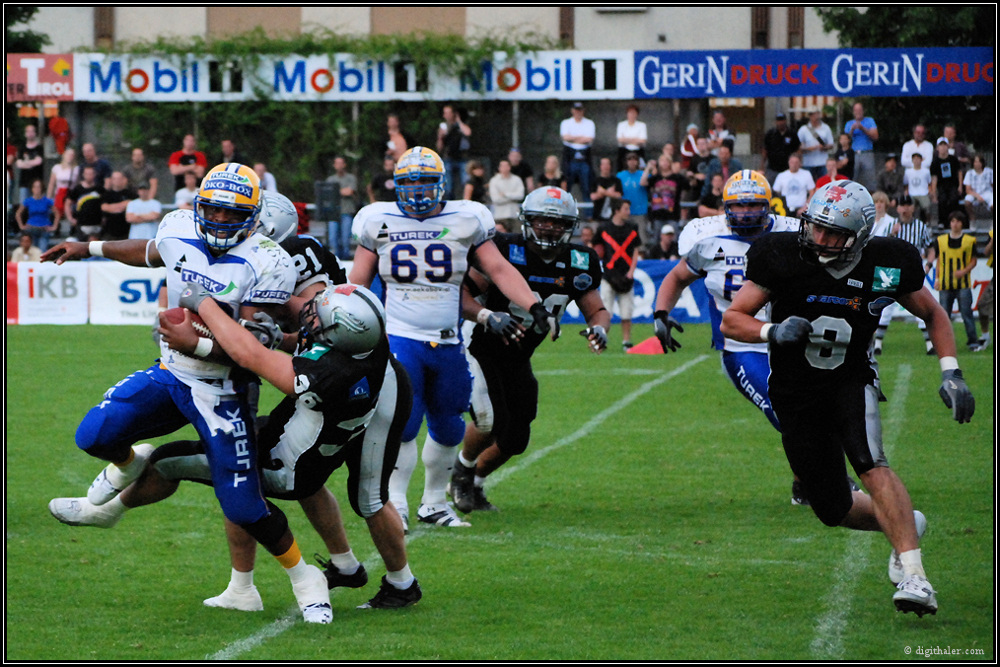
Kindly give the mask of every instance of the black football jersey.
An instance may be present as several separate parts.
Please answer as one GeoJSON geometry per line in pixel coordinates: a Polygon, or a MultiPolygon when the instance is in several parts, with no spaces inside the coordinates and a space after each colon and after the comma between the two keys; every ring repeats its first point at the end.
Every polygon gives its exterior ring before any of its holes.
{"type": "MultiPolygon", "coordinates": [[[[494,240],[502,255],[520,272],[533,292],[557,321],[561,318],[568,304],[580,298],[585,292],[599,288],[602,276],[601,261],[593,249],[577,244],[568,244],[562,247],[554,260],[548,264],[527,248],[524,236],[520,234],[498,234],[494,240]]],[[[487,332],[483,326],[476,324],[469,346],[470,352],[477,357],[481,354],[494,355],[500,358],[527,359],[546,336],[531,327],[520,341],[506,346],[499,336],[487,332]]],[[[529,313],[510,301],[496,285],[490,285],[486,293],[485,307],[494,311],[508,312],[519,322],[527,326],[534,320],[529,313]]]]}
{"type": "Polygon", "coordinates": [[[864,249],[859,263],[845,276],[837,279],[825,269],[801,257],[797,232],[770,233],[753,244],[747,253],[746,278],[771,293],[771,322],[779,323],[791,316],[799,316],[809,320],[814,327],[807,344],[786,346],[771,345],[769,350],[771,371],[770,393],[795,393],[849,380],[869,383],[875,381],[877,368],[869,348],[882,311],[901,295],[919,291],[925,282],[920,254],[910,243],[894,238],[872,238],[864,249]]]}
{"type": "Polygon", "coordinates": [[[315,238],[308,236],[292,236],[284,241],[279,245],[290,255],[293,260],[297,275],[294,293],[299,294],[303,288],[316,282],[320,279],[325,279],[334,284],[345,284],[347,280],[345,271],[340,265],[335,255],[331,253],[315,238]]]}

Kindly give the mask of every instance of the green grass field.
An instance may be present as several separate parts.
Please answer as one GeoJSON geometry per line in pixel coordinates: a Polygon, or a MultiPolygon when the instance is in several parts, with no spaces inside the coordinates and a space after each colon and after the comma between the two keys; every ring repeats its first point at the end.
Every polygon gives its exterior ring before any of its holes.
{"type": "MultiPolygon", "coordinates": [[[[255,578],[266,608],[257,614],[205,608],[201,600],[222,591],[230,575],[220,510],[210,489],[187,484],[169,501],[130,512],[113,530],[67,527],[48,515],[51,497],[83,495],[102,464],[75,449],[76,424],[111,385],[156,357],[147,327],[6,327],[6,659],[63,661],[348,660],[924,660],[926,649],[957,649],[951,659],[996,661],[994,352],[958,355],[978,404],[972,424],[957,425],[938,397],[939,364],[926,356],[915,324],[893,323],[882,358],[884,436],[890,461],[931,523],[922,547],[929,578],[937,589],[940,612],[923,618],[895,613],[885,567],[890,546],[881,535],[824,528],[808,508],[789,505],[790,475],[776,433],[730,385],[708,343],[708,325],[691,326],[682,336],[683,350],[666,356],[623,355],[616,326],[608,353],[595,358],[571,326],[557,343],[545,343],[534,357],[542,393],[530,449],[492,477],[486,491],[501,512],[471,515],[472,528],[452,531],[415,525],[408,544],[411,565],[425,593],[420,605],[400,611],[361,611],[354,608],[373,595],[384,571],[363,524],[342,501],[354,551],[367,565],[372,579],[364,589],[333,591],[334,624],[314,627],[301,622],[287,578],[270,556],[260,553],[255,578]]],[[[305,555],[323,548],[296,505],[283,505],[305,555]]],[[[343,500],[346,475],[338,470],[328,485],[343,500]]],[[[424,477],[419,468],[411,486],[411,507],[416,507],[424,477]]],[[[653,335],[647,324],[636,328],[635,341],[653,335]]],[[[278,394],[268,388],[261,406],[272,407],[278,394]]]]}

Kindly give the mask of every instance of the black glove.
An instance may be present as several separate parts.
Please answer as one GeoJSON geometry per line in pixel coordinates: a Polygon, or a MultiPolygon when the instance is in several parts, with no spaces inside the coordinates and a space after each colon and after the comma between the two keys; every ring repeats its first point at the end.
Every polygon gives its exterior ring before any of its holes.
{"type": "Polygon", "coordinates": [[[659,310],[654,313],[654,332],[660,343],[664,353],[677,350],[682,347],[679,341],[675,340],[671,334],[671,329],[676,329],[679,333],[683,333],[683,328],[677,321],[670,317],[667,311],[663,310],[659,310]]]}
{"type": "Polygon", "coordinates": [[[515,340],[521,337],[521,328],[517,322],[507,312],[492,312],[485,320],[484,325],[487,331],[496,335],[513,340],[515,340]]]}
{"type": "Polygon", "coordinates": [[[772,344],[779,345],[790,345],[804,342],[808,340],[808,334],[813,331],[812,325],[807,319],[797,316],[790,316],[781,323],[772,325],[767,332],[768,341],[772,344]]]}
{"type": "Polygon", "coordinates": [[[603,327],[599,325],[594,325],[596,326],[586,328],[585,330],[580,331],[580,335],[589,339],[592,334],[595,338],[589,342],[594,351],[599,353],[607,348],[607,333],[603,327]]]}
{"type": "Polygon", "coordinates": [[[952,409],[954,419],[960,423],[966,423],[970,421],[975,409],[975,400],[963,377],[962,371],[958,368],[942,372],[942,384],[938,391],[946,406],[952,409]]]}
{"type": "Polygon", "coordinates": [[[212,298],[212,294],[199,284],[194,282],[187,282],[184,288],[181,292],[178,305],[196,313],[202,302],[207,298],[212,298]]]}
{"type": "Polygon", "coordinates": [[[552,316],[541,303],[534,303],[529,310],[533,320],[533,328],[539,333],[544,335],[549,332],[550,328],[549,320],[552,316]]]}
{"type": "Polygon", "coordinates": [[[281,346],[284,339],[284,335],[280,328],[269,314],[262,312],[256,312],[253,317],[255,321],[240,319],[239,324],[252,333],[258,340],[261,344],[270,349],[275,349],[281,346]]]}

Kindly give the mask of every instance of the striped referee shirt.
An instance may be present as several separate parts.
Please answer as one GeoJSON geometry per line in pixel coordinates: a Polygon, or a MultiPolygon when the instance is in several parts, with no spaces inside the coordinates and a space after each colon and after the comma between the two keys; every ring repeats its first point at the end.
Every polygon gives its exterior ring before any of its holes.
{"type": "Polygon", "coordinates": [[[897,237],[906,241],[914,245],[924,256],[934,240],[931,232],[928,226],[922,221],[917,218],[908,223],[899,219],[900,229],[897,237]]]}

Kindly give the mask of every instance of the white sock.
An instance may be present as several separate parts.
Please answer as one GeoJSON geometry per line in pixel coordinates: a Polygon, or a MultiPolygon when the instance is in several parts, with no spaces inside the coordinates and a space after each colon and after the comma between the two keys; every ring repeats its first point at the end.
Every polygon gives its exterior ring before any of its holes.
{"type": "Polygon", "coordinates": [[[231,572],[231,579],[229,585],[229,589],[243,589],[253,587],[253,570],[246,572],[242,572],[232,569],[231,572]]]}
{"type": "Polygon", "coordinates": [[[395,468],[390,476],[389,485],[389,495],[392,503],[400,513],[408,513],[407,489],[417,462],[417,450],[416,439],[402,442],[400,448],[395,468]]]}
{"type": "Polygon", "coordinates": [[[129,508],[123,504],[120,497],[119,493],[101,507],[102,512],[112,514],[121,517],[129,508]]]}
{"type": "Polygon", "coordinates": [[[925,572],[921,560],[921,551],[919,548],[904,552],[899,554],[900,561],[903,567],[904,574],[907,576],[915,574],[926,578],[925,572]]]}
{"type": "Polygon", "coordinates": [[[293,585],[299,583],[305,579],[309,572],[308,565],[304,559],[300,558],[299,562],[294,566],[290,568],[285,568],[285,571],[288,575],[293,585]]]}
{"type": "Polygon", "coordinates": [[[421,502],[428,505],[444,504],[446,500],[446,486],[450,480],[455,460],[455,447],[447,447],[437,442],[428,435],[425,441],[422,452],[422,458],[425,468],[425,485],[421,502]]]}
{"type": "Polygon", "coordinates": [[[354,573],[358,570],[360,563],[354,555],[352,550],[348,550],[347,552],[339,554],[330,553],[330,559],[333,565],[343,574],[349,575],[354,573]]]}
{"type": "Polygon", "coordinates": [[[465,457],[463,451],[459,451],[457,459],[464,467],[469,468],[476,468],[477,459],[470,460],[465,457]]]}
{"type": "Polygon", "coordinates": [[[414,579],[408,564],[398,571],[387,571],[386,576],[386,580],[396,588],[402,590],[408,589],[414,579]]]}

